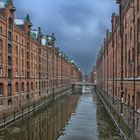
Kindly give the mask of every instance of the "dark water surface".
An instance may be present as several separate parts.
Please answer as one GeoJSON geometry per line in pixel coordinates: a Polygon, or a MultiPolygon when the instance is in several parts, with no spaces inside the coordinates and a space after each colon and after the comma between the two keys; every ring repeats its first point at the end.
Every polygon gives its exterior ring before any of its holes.
{"type": "Polygon", "coordinates": [[[0,140],[123,140],[119,135],[118,131],[117,131],[104,108],[97,96],[96,93],[86,94],[76,94],[78,93],[67,96],[51,104],[45,108],[38,112],[37,112],[26,120],[23,120],[12,126],[1,131],[0,132],[0,140]]]}

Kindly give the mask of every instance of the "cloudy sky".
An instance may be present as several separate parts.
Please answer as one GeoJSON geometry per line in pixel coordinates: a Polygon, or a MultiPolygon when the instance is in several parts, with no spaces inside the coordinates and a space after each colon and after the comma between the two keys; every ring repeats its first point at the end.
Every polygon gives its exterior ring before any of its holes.
{"type": "Polygon", "coordinates": [[[84,71],[90,72],[95,64],[97,56],[103,42],[103,39],[105,35],[106,29],[110,29],[111,25],[111,18],[112,12],[118,12],[118,7],[115,2],[117,0],[13,0],[17,10],[15,15],[19,18],[24,18],[26,15],[28,13],[34,26],[33,28],[38,28],[36,27],[41,26],[43,34],[50,34],[54,31],[56,38],[56,46],[61,48],[61,50],[65,52],[69,58],[76,61],[80,68],[84,71]]]}

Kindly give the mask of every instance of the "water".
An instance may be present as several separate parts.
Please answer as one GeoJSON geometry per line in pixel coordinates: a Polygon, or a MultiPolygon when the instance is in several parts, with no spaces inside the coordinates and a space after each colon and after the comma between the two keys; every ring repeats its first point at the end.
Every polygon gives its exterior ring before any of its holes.
{"type": "Polygon", "coordinates": [[[17,124],[5,129],[1,131],[0,132],[0,140],[123,140],[114,126],[108,115],[97,96],[95,93],[87,94],[76,94],[78,93],[67,96],[51,104],[47,107],[31,116],[31,117],[27,119],[17,123],[17,124]]]}

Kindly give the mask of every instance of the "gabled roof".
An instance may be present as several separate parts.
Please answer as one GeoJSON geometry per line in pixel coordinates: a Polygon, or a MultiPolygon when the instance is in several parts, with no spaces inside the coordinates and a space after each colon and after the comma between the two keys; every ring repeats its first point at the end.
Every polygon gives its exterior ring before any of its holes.
{"type": "Polygon", "coordinates": [[[27,13],[25,20],[25,22],[31,26],[32,26],[32,23],[31,23],[29,15],[27,13]]]}

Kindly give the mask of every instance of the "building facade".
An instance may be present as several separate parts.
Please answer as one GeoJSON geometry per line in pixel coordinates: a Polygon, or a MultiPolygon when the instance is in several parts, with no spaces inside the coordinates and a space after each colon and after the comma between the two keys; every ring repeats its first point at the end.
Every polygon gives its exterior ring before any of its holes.
{"type": "Polygon", "coordinates": [[[124,119],[133,129],[137,133],[139,133],[140,127],[140,39],[139,41],[140,33],[139,35],[140,29],[140,0],[118,0],[120,7],[120,12],[117,16],[114,12],[112,15],[112,27],[111,31],[107,30],[106,36],[104,40],[104,43],[100,51],[98,56],[96,65],[97,77],[97,84],[98,88],[104,92],[108,97],[110,101],[114,106],[118,113],[122,114],[124,119]]]}
{"type": "Polygon", "coordinates": [[[77,66],[70,62],[67,58],[59,49],[55,47],[55,40],[54,34],[50,35],[43,35],[40,27],[36,30],[31,28],[33,27],[28,14],[24,19],[15,19],[15,13],[16,9],[14,5],[12,0],[7,0],[0,2],[0,114],[3,114],[5,111],[5,115],[9,115],[12,111],[16,112],[22,108],[25,108],[31,104],[35,103],[42,99],[51,95],[55,96],[57,94],[61,92],[70,88],[73,83],[80,80],[80,72],[77,66]]]}

